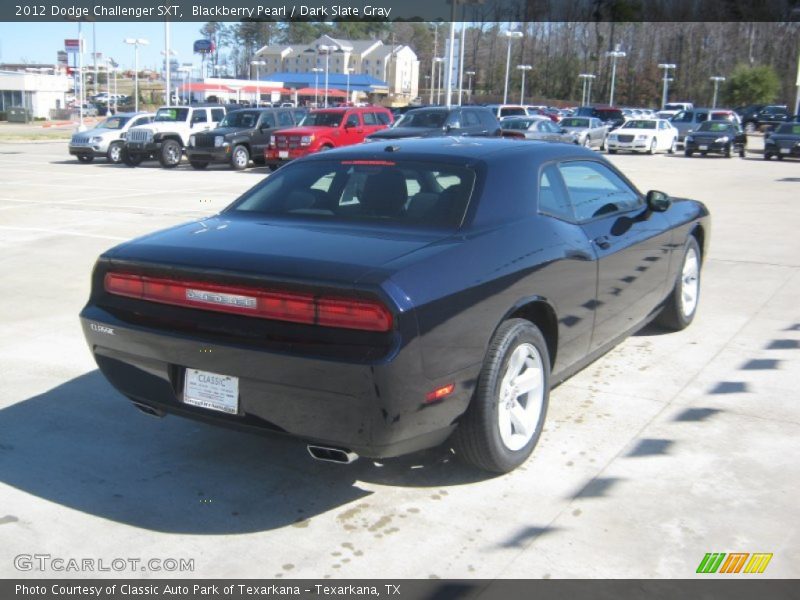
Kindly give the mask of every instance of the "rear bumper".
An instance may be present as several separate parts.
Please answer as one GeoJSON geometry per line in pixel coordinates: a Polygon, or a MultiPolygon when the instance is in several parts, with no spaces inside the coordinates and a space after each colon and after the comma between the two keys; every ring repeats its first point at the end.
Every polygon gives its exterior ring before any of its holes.
{"type": "Polygon", "coordinates": [[[416,340],[399,346],[376,362],[360,363],[301,356],[231,344],[212,343],[180,333],[158,331],[127,324],[100,308],[89,304],[81,313],[82,328],[99,369],[116,389],[131,400],[171,413],[220,425],[258,432],[287,434],[312,443],[348,449],[366,457],[381,458],[397,456],[438,445],[449,437],[458,418],[466,409],[477,379],[477,368],[449,376],[447,380],[431,381],[424,376],[416,340]],[[237,377],[239,386],[239,412],[235,416],[183,403],[185,373],[188,368],[237,377]],[[436,404],[425,404],[425,397],[433,388],[456,382],[455,393],[436,404]]]}

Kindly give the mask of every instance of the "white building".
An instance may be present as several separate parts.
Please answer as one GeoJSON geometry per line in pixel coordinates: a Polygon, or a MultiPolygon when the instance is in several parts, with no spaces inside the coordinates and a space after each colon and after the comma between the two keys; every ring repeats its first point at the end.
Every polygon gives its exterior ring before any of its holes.
{"type": "Polygon", "coordinates": [[[30,110],[33,117],[44,118],[49,118],[51,110],[65,108],[67,92],[71,89],[71,78],[65,75],[18,71],[0,71],[0,112],[5,112],[12,107],[24,107],[30,110]]]}

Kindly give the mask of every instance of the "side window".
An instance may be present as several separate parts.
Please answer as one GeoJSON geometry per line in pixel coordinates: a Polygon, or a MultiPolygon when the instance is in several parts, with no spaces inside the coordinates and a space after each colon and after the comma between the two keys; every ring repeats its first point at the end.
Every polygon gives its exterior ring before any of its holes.
{"type": "Polygon", "coordinates": [[[262,113],[260,117],[259,124],[258,126],[261,128],[274,128],[276,125],[275,118],[274,114],[270,113],[262,113]]]}
{"type": "Polygon", "coordinates": [[[538,209],[540,213],[544,214],[568,221],[573,221],[574,217],[571,207],[562,183],[561,178],[555,166],[549,164],[542,172],[539,183],[538,198],[538,209]]]}
{"type": "Polygon", "coordinates": [[[346,122],[346,127],[358,127],[360,124],[358,114],[354,113],[348,116],[346,122]]]}
{"type": "Polygon", "coordinates": [[[558,167],[566,186],[574,214],[578,222],[584,222],[602,216],[630,211],[642,205],[642,201],[634,190],[609,168],[600,163],[592,161],[572,161],[561,163],[558,167]]]}
{"type": "Polygon", "coordinates": [[[536,127],[537,131],[545,133],[550,133],[551,131],[550,127],[549,126],[549,122],[545,121],[539,121],[536,125],[536,127]]]}
{"type": "Polygon", "coordinates": [[[690,111],[685,111],[678,114],[673,118],[673,122],[686,123],[691,123],[693,119],[694,113],[690,111]]]}
{"type": "Polygon", "coordinates": [[[446,124],[452,128],[461,128],[461,118],[460,111],[454,110],[450,115],[447,120],[446,124]]]}
{"type": "Polygon", "coordinates": [[[484,126],[491,132],[495,131],[499,126],[495,115],[488,111],[483,111],[483,110],[478,113],[484,126]]]}
{"type": "Polygon", "coordinates": [[[206,110],[200,109],[193,111],[191,119],[191,124],[198,123],[206,123],[207,121],[206,110]]]}
{"type": "Polygon", "coordinates": [[[376,113],[379,123],[383,125],[389,125],[391,124],[391,120],[388,114],[384,112],[379,112],[377,113],[376,113]]]}
{"type": "Polygon", "coordinates": [[[293,122],[291,116],[288,111],[282,111],[277,114],[278,120],[278,126],[283,127],[293,127],[293,122]]]}
{"type": "Polygon", "coordinates": [[[379,124],[377,120],[376,116],[374,112],[366,112],[362,114],[365,126],[366,125],[374,126],[379,124]]]}
{"type": "Polygon", "coordinates": [[[218,108],[212,108],[211,111],[212,121],[216,122],[220,122],[224,117],[225,113],[224,109],[218,108]]]}
{"type": "Polygon", "coordinates": [[[708,113],[700,112],[696,114],[696,122],[700,123],[706,121],[708,118],[708,113]]]}
{"type": "Polygon", "coordinates": [[[481,124],[477,116],[474,112],[475,111],[467,110],[462,111],[463,125],[465,127],[480,127],[481,124]]]}

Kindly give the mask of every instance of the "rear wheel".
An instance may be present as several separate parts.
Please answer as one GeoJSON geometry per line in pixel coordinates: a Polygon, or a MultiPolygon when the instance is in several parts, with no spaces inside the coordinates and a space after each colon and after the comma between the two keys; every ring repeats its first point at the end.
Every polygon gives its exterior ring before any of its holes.
{"type": "Polygon", "coordinates": [[[121,143],[115,142],[110,145],[106,155],[108,162],[114,164],[118,164],[122,162],[122,149],[123,147],[121,143]]]}
{"type": "Polygon", "coordinates": [[[162,167],[167,168],[172,168],[177,167],[180,162],[182,155],[182,149],[180,144],[174,140],[167,140],[162,143],[161,150],[159,154],[159,161],[162,167]]]}
{"type": "Polygon", "coordinates": [[[665,328],[676,331],[686,328],[693,321],[699,300],[701,265],[699,244],[694,236],[690,236],[685,245],[681,267],[678,278],[666,304],[655,321],[665,328]]]}
{"type": "Polygon", "coordinates": [[[80,163],[85,163],[87,164],[93,162],[94,158],[92,155],[86,154],[80,154],[76,156],[80,163]]]}
{"type": "Polygon", "coordinates": [[[208,162],[200,161],[195,161],[197,160],[193,161],[190,161],[190,164],[193,169],[198,170],[203,170],[207,168],[208,166],[208,162]]]}
{"type": "Polygon", "coordinates": [[[667,151],[670,154],[675,154],[677,150],[677,138],[673,138],[673,139],[667,151]]]}
{"type": "Polygon", "coordinates": [[[454,445],[457,455],[470,464],[483,470],[500,473],[510,472],[528,458],[541,435],[548,405],[550,366],[547,345],[539,329],[527,320],[511,318],[500,326],[491,341],[479,378],[475,394],[454,435],[454,445]]]}
{"type": "Polygon", "coordinates": [[[234,170],[243,170],[249,165],[250,157],[247,147],[243,145],[238,145],[233,148],[231,155],[231,165],[234,170]]]}

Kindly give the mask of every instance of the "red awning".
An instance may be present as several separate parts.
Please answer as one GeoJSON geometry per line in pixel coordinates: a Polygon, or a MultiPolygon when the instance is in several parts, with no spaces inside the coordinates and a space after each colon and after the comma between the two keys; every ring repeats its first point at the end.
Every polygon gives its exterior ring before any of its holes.
{"type": "MultiPolygon", "coordinates": [[[[296,92],[298,96],[315,96],[315,95],[324,97],[325,93],[325,88],[320,88],[307,87],[305,88],[297,89],[296,92]]],[[[343,98],[347,96],[346,92],[336,89],[332,88],[328,88],[327,93],[328,97],[341,97],[343,98]]]]}
{"type": "Polygon", "coordinates": [[[250,84],[252,85],[247,85],[240,88],[241,92],[250,94],[253,93],[266,93],[277,92],[281,94],[291,94],[292,90],[286,88],[264,85],[258,86],[254,84],[250,84]]]}
{"type": "Polygon", "coordinates": [[[210,84],[199,82],[191,82],[183,84],[179,87],[180,91],[203,92],[223,92],[230,93],[235,92],[235,90],[222,84],[210,84]]]}

